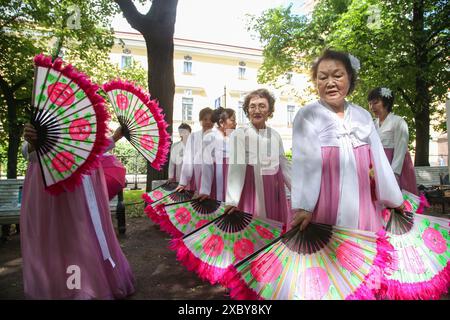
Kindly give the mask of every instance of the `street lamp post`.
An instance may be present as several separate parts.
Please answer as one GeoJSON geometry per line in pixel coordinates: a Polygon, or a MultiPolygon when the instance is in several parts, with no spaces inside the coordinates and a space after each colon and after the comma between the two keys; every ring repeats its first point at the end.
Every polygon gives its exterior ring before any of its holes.
{"type": "Polygon", "coordinates": [[[135,154],[135,184],[134,188],[130,189],[133,190],[140,190],[140,188],[138,188],[137,180],[138,178],[138,158],[139,156],[137,152],[135,154]]]}

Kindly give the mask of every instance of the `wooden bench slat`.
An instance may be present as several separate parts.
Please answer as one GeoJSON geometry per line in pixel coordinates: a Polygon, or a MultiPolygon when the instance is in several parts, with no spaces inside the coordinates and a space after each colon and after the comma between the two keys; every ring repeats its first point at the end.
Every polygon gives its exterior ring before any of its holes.
{"type": "MultiPolygon", "coordinates": [[[[11,206],[17,204],[19,193],[19,187],[23,186],[24,180],[22,179],[7,179],[5,180],[0,180],[0,225],[7,224],[16,224],[20,222],[20,208],[11,206]]],[[[116,216],[119,230],[120,233],[125,233],[125,208],[123,204],[123,196],[121,192],[121,202],[118,196],[114,197],[109,203],[110,213],[116,216]]]]}

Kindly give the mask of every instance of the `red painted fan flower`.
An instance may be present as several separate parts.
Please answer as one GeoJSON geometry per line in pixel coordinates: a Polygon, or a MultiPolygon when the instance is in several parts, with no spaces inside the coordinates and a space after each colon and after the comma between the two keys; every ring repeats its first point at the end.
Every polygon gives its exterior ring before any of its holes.
{"type": "Polygon", "coordinates": [[[75,99],[74,93],[71,87],[64,83],[58,82],[48,86],[47,92],[49,96],[50,101],[58,106],[64,106],[64,107],[72,105],[75,99]]]}
{"type": "Polygon", "coordinates": [[[119,93],[116,97],[116,101],[117,105],[120,110],[124,110],[128,108],[129,102],[127,96],[124,95],[124,94],[119,93]]]}
{"type": "Polygon", "coordinates": [[[237,259],[237,260],[241,260],[254,252],[254,246],[253,242],[246,238],[238,240],[234,245],[234,249],[233,247],[234,254],[237,259]]]}
{"type": "Polygon", "coordinates": [[[252,276],[259,282],[264,283],[268,283],[272,282],[278,278],[281,274],[283,266],[279,259],[273,254],[268,254],[262,259],[258,259],[254,261],[250,264],[252,276]]]}
{"type": "Polygon", "coordinates": [[[90,124],[87,120],[82,118],[82,119],[73,120],[69,128],[69,133],[72,139],[80,141],[84,141],[85,140],[91,135],[92,129],[91,125],[90,124]]]}
{"type": "Polygon", "coordinates": [[[362,250],[360,246],[356,243],[352,241],[348,240],[340,244],[336,251],[336,255],[338,260],[344,268],[352,272],[358,270],[364,263],[364,255],[362,250]]]}
{"type": "Polygon", "coordinates": [[[447,251],[447,244],[441,233],[437,230],[433,228],[429,227],[423,233],[422,237],[426,246],[431,250],[436,253],[441,254],[447,251]]]}
{"type": "Polygon", "coordinates": [[[178,209],[177,210],[175,214],[175,219],[182,225],[188,224],[191,219],[191,214],[186,208],[182,207],[178,209]]]}
{"type": "Polygon", "coordinates": [[[157,200],[162,198],[163,197],[163,193],[161,191],[157,190],[153,192],[152,195],[153,198],[157,199],[157,200]]]}
{"type": "Polygon", "coordinates": [[[272,232],[265,228],[259,225],[258,224],[255,228],[258,233],[261,237],[265,239],[269,239],[269,240],[274,238],[274,236],[272,232]]]}
{"type": "Polygon", "coordinates": [[[65,151],[64,151],[57,154],[56,155],[52,160],[52,164],[53,168],[59,172],[64,172],[70,170],[75,162],[74,156],[69,152],[65,151]]]}
{"type": "Polygon", "coordinates": [[[224,246],[224,243],[221,237],[217,235],[211,235],[205,242],[203,245],[203,249],[207,255],[215,257],[221,254],[223,250],[224,246]]]}
{"type": "Polygon", "coordinates": [[[306,300],[317,300],[321,299],[328,292],[330,285],[330,281],[328,276],[326,272],[323,268],[319,267],[312,267],[307,269],[306,269],[302,276],[303,278],[302,280],[306,282],[306,286],[305,287],[309,289],[302,293],[306,300]]]}
{"type": "Polygon", "coordinates": [[[210,222],[207,220],[201,220],[197,222],[195,226],[196,230],[197,229],[203,226],[208,223],[210,222]]]}

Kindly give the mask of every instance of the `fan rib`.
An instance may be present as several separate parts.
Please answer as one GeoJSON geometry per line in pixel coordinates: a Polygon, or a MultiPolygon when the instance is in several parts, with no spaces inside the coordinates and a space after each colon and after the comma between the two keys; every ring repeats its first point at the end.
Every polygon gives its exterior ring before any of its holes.
{"type": "MultiPolygon", "coordinates": [[[[35,110],[37,111],[41,110],[40,109],[41,98],[44,92],[44,87],[45,89],[48,78],[48,75],[50,71],[50,68],[47,67],[44,83],[42,85],[40,89],[40,92],[38,96],[38,102],[37,106],[35,110]]],[[[33,79],[37,79],[37,76],[39,68],[45,68],[36,66],[35,71],[35,78],[33,79]]],[[[35,88],[33,91],[33,99],[32,101],[34,105],[36,103],[35,96],[35,88]]],[[[36,84],[33,85],[36,86],[36,84]]]]}

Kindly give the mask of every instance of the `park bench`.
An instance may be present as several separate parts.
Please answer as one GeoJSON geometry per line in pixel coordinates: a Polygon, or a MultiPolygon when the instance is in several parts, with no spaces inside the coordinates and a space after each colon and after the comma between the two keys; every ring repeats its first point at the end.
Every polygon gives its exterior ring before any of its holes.
{"type": "Polygon", "coordinates": [[[420,167],[415,167],[416,181],[420,191],[423,191],[428,200],[431,204],[442,204],[442,214],[450,214],[450,185],[444,184],[444,178],[448,173],[448,166],[435,166],[431,167],[427,166],[418,166],[420,167]]]}
{"type": "MultiPolygon", "coordinates": [[[[0,180],[0,225],[19,224],[20,219],[19,194],[19,190],[23,185],[24,179],[7,179],[5,180],[0,180]]],[[[112,216],[114,213],[117,221],[117,227],[120,234],[124,234],[126,232],[125,217],[125,207],[123,199],[123,191],[120,191],[118,195],[110,201],[109,205],[112,216]]]]}

